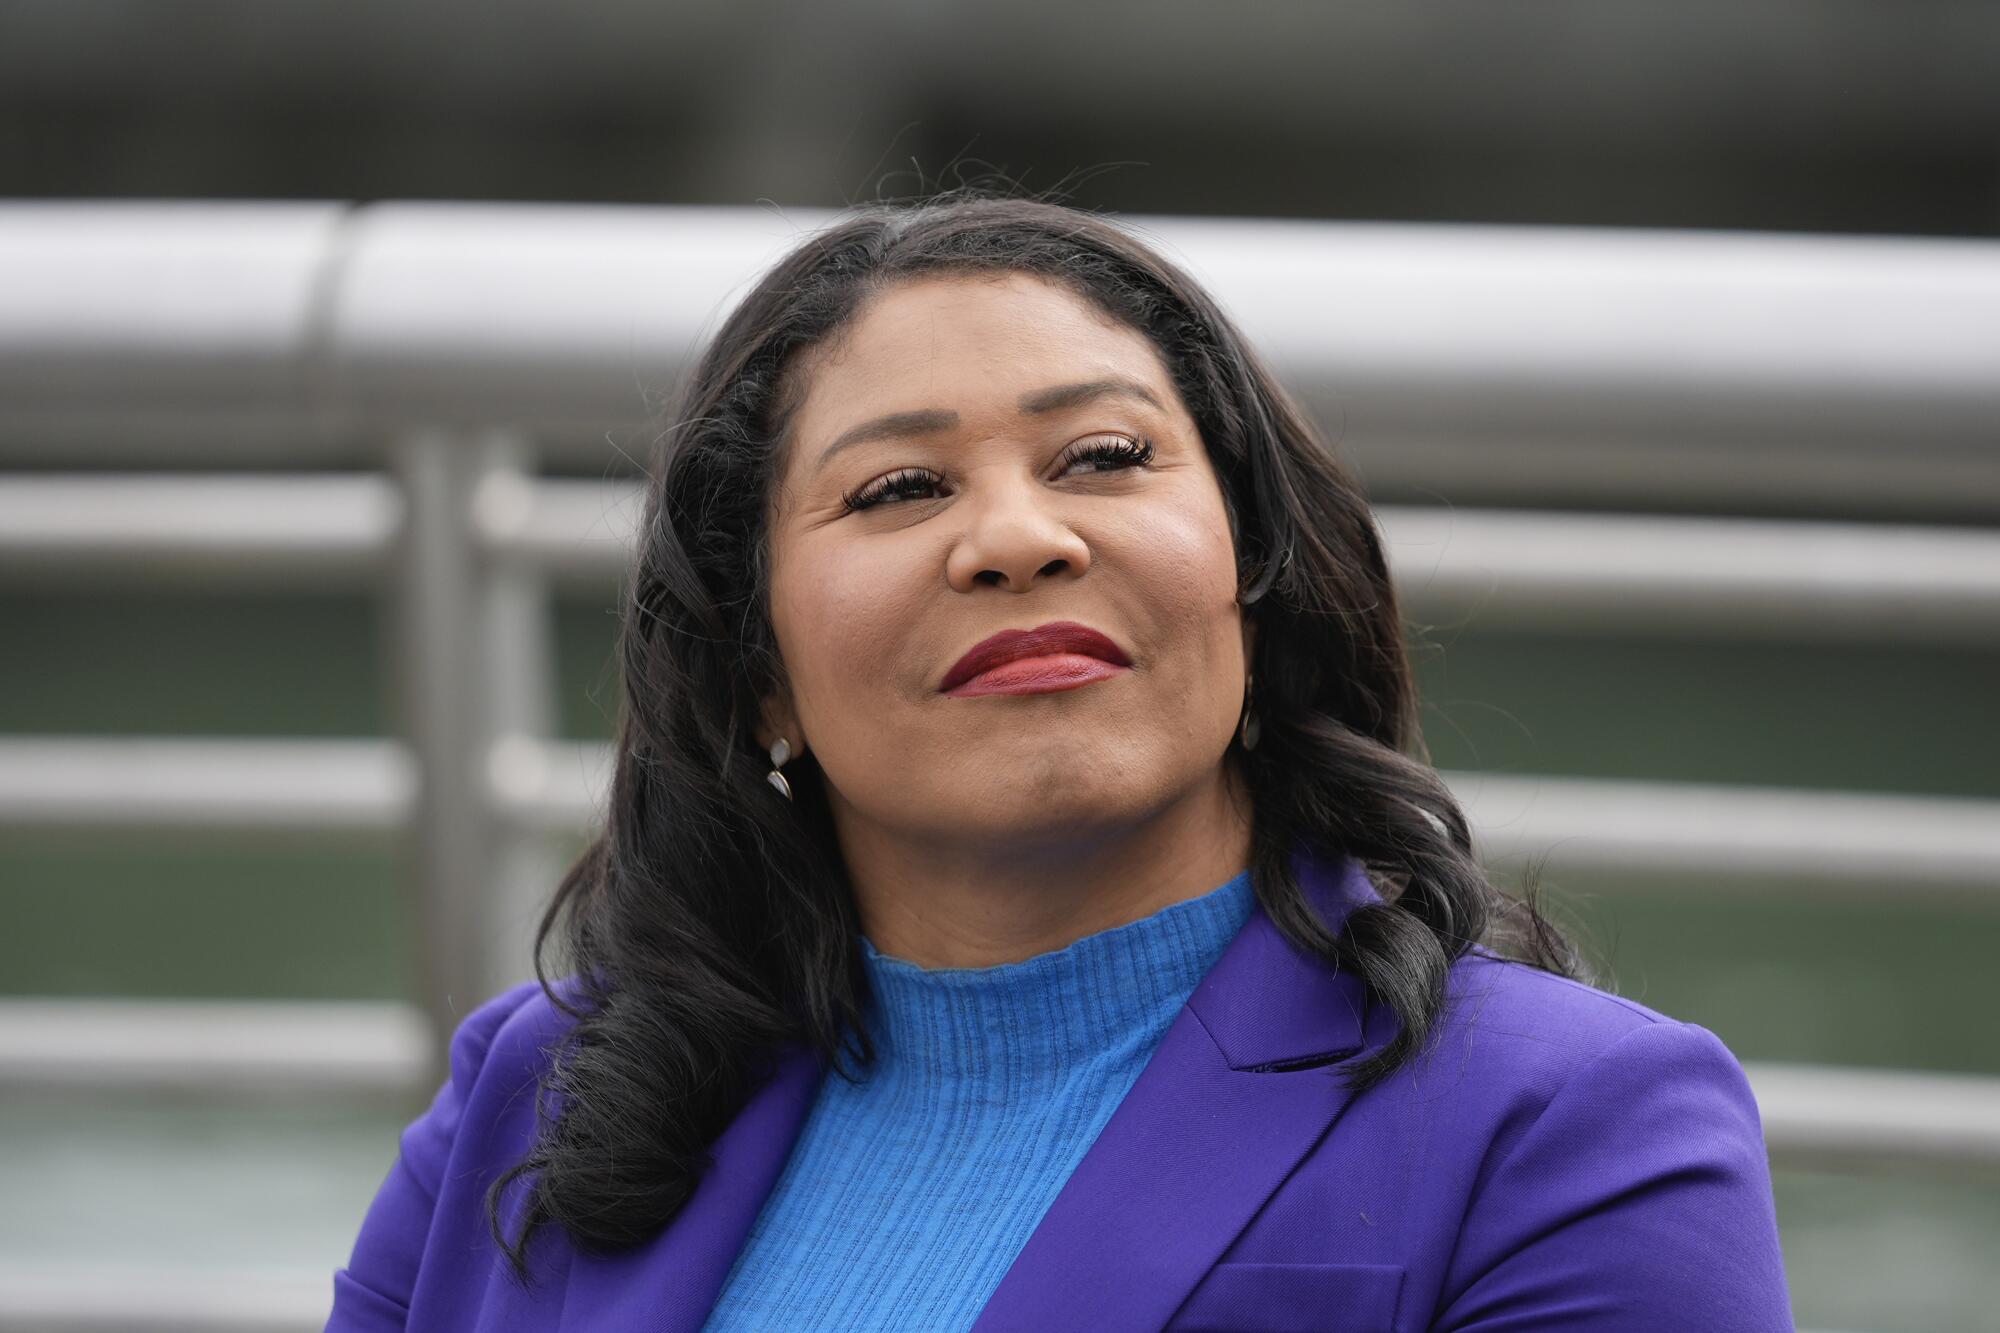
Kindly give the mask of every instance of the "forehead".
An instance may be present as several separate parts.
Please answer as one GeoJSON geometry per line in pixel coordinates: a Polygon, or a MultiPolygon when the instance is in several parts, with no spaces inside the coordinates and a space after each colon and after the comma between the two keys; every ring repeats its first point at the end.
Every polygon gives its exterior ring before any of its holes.
{"type": "Polygon", "coordinates": [[[794,423],[797,438],[809,444],[843,428],[855,413],[940,407],[970,413],[993,407],[1011,411],[1023,390],[1117,374],[1135,378],[1170,394],[1170,378],[1152,341],[1059,283],[1027,274],[925,276],[901,281],[869,299],[845,329],[804,366],[803,395],[794,423]]]}

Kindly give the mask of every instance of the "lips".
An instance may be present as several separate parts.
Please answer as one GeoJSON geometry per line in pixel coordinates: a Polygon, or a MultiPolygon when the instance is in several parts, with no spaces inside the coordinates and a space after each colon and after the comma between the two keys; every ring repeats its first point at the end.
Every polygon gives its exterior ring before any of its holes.
{"type": "Polygon", "coordinates": [[[1120,667],[1131,665],[1129,657],[1112,639],[1091,627],[1072,621],[1055,621],[1027,630],[1003,630],[978,643],[955,663],[946,674],[938,690],[947,693],[991,668],[1025,658],[1069,654],[1099,659],[1120,667]]]}

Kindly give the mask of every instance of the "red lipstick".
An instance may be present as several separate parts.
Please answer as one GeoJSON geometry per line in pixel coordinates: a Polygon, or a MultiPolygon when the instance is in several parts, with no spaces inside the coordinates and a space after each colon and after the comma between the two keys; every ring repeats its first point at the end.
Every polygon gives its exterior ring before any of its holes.
{"type": "Polygon", "coordinates": [[[995,693],[1043,693],[1076,688],[1129,670],[1130,658],[1112,639],[1091,627],[1072,621],[1055,621],[1027,630],[1003,630],[978,643],[949,669],[938,688],[941,692],[961,697],[995,693]]]}

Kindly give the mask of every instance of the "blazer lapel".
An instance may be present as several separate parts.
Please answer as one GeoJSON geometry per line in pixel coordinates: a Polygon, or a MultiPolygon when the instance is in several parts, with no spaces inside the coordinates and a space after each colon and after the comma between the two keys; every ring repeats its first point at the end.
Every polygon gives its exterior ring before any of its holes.
{"type": "Polygon", "coordinates": [[[680,1215],[651,1242],[613,1256],[574,1254],[560,1324],[561,1333],[596,1333],[609,1329],[648,1333],[696,1333],[706,1320],[762,1206],[789,1156],[818,1090],[824,1067],[810,1048],[795,1043],[782,1051],[773,1073],[711,1146],[712,1161],[680,1215]]]}
{"type": "MultiPolygon", "coordinates": [[[[1351,1097],[1327,1062],[1384,1044],[1394,1035],[1394,1014],[1381,1006],[1371,1013],[1359,979],[1297,950],[1259,907],[1191,996],[1144,1070],[1055,1200],[973,1325],[974,1333],[1071,1327],[1107,1330],[1159,1330],[1301,1159],[1325,1136],[1351,1097]]],[[[1300,851],[1292,861],[1301,883],[1329,928],[1338,932],[1349,909],[1381,898],[1351,857],[1324,864],[1300,851]]]]}

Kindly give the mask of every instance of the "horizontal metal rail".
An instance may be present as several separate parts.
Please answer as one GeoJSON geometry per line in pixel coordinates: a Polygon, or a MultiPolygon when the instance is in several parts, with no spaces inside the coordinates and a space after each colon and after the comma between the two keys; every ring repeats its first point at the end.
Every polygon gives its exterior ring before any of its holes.
{"type": "Polygon", "coordinates": [[[281,834],[394,834],[410,826],[418,778],[405,745],[380,739],[269,740],[265,739],[72,738],[8,736],[0,739],[0,829],[264,833],[281,834]]]}
{"type": "Polygon", "coordinates": [[[0,476],[0,581],[84,582],[94,577],[284,585],[358,581],[383,575],[404,518],[401,489],[382,473],[325,473],[300,475],[117,473],[0,476]]]}
{"type": "Polygon", "coordinates": [[[402,1104],[422,1091],[430,1076],[431,1026],[418,1008],[391,1002],[223,1001],[219,1000],[0,998],[0,1086],[11,1092],[113,1093],[233,1101],[378,1100],[402,1104]]]}
{"type": "Polygon", "coordinates": [[[2000,1181],[2000,1078],[1953,1073],[1866,1069],[1793,1063],[1751,1062],[1745,1066],[1758,1102],[1773,1163],[1795,1169],[1880,1169],[1900,1173],[1950,1176],[1974,1171],[1991,1181],[2000,1181]]]}
{"type": "MultiPolygon", "coordinates": [[[[1566,874],[1638,874],[1784,880],[1802,892],[1868,899],[1927,900],[1988,909],[2000,906],[2000,802],[1982,799],[1731,785],[1445,771],[1442,775],[1469,815],[1482,856],[1495,864],[1544,855],[1550,868],[1566,874]]],[[[386,739],[289,741],[60,738],[0,738],[0,828],[384,834],[408,827],[413,810],[414,768],[402,743],[386,739]]],[[[522,829],[565,835],[587,832],[601,821],[613,758],[608,744],[502,737],[485,756],[486,799],[504,822],[522,829]]]]}
{"type": "MultiPolygon", "coordinates": [[[[1482,626],[1589,628],[1651,633],[1720,632],[1752,638],[1845,636],[1990,645],[2000,641],[2000,532],[1932,526],[1384,506],[1377,508],[1394,576],[1409,615],[1427,621],[1476,619],[1482,626]]],[[[379,475],[185,477],[114,474],[0,477],[0,579],[72,583],[94,576],[274,582],[380,577],[385,574],[403,518],[395,483],[379,475]]],[[[471,499],[475,535],[487,554],[574,582],[614,583],[628,567],[644,494],[630,483],[535,480],[504,471],[484,480],[471,499]]]]}
{"type": "Polygon", "coordinates": [[[1802,895],[1839,896],[1874,902],[1928,901],[1959,907],[2000,908],[2000,800],[1719,784],[1444,771],[1442,775],[1469,817],[1482,858],[1491,864],[1545,857],[1552,873],[1575,875],[1669,875],[1685,885],[1713,878],[1785,883],[1802,895]]]}
{"type": "Polygon", "coordinates": [[[209,1271],[149,1266],[0,1263],[0,1333],[319,1333],[327,1323],[332,1301],[332,1265],[317,1272],[220,1267],[209,1271]]]}
{"type": "MultiPolygon", "coordinates": [[[[2000,244],[1979,240],[1131,217],[1122,221],[1200,277],[1381,495],[1443,489],[1456,500],[1694,507],[1714,504],[1991,518],[2000,506],[2000,391],[1989,350],[2000,343],[2000,244]]],[[[382,430],[415,423],[509,424],[599,468],[613,443],[643,451],[644,422],[676,386],[721,312],[769,262],[831,216],[827,211],[392,203],[362,205],[65,203],[17,200],[0,212],[0,454],[59,462],[87,443],[98,458],[373,455],[382,430]]]]}
{"type": "Polygon", "coordinates": [[[1709,517],[1670,517],[1382,506],[1377,511],[1399,596],[1417,617],[1493,626],[1668,635],[1692,631],[1719,632],[1740,639],[1855,638],[1992,645],[2000,642],[2000,532],[1979,529],[1709,517]]]}

